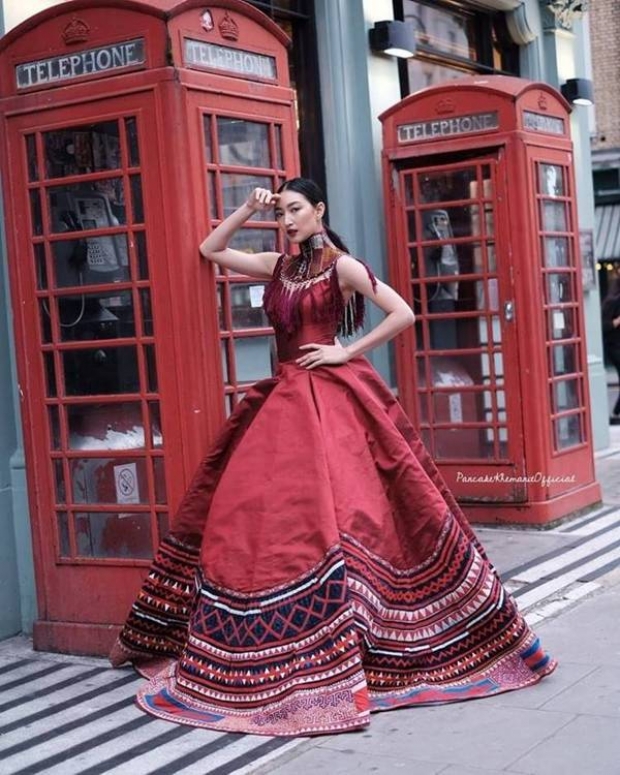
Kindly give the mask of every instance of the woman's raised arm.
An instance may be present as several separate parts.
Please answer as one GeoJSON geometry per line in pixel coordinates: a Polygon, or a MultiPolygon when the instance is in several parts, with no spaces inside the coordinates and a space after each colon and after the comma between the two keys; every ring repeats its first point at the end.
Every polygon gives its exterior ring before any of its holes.
{"type": "Polygon", "coordinates": [[[257,188],[252,191],[247,201],[231,214],[212,231],[201,244],[199,248],[201,255],[205,258],[221,266],[242,274],[259,279],[271,279],[279,254],[275,252],[248,253],[240,250],[229,248],[228,244],[234,235],[249,218],[256,212],[263,211],[273,207],[277,203],[279,196],[267,189],[257,188]]]}

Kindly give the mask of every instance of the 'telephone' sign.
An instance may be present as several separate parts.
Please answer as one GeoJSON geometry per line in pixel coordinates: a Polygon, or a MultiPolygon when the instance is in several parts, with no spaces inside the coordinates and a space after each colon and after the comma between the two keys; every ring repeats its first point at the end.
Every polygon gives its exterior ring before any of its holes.
{"type": "Polygon", "coordinates": [[[442,119],[405,124],[398,127],[398,143],[407,143],[449,136],[483,132],[499,128],[498,111],[488,112],[458,116],[442,119]]]}
{"type": "Polygon", "coordinates": [[[251,78],[257,78],[275,81],[277,77],[276,61],[274,57],[260,54],[253,52],[186,38],[184,42],[184,60],[186,65],[204,69],[214,69],[251,78]]]}
{"type": "Polygon", "coordinates": [[[143,37],[125,42],[51,58],[19,64],[16,68],[16,83],[18,89],[25,89],[57,82],[63,82],[81,78],[94,74],[137,66],[145,65],[145,42],[143,37]]]}

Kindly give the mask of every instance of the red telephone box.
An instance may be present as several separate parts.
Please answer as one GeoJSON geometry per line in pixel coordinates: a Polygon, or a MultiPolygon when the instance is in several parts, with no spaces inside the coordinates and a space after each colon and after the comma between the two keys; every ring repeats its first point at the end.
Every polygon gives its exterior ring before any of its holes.
{"type": "Polygon", "coordinates": [[[396,355],[400,396],[446,480],[473,521],[545,524],[600,502],[600,488],[594,477],[584,333],[579,245],[568,103],[548,85],[502,76],[461,78],[407,97],[383,114],[383,174],[389,238],[390,280],[412,304],[417,317],[415,328],[403,335],[396,355]]]}
{"type": "MultiPolygon", "coordinates": [[[[198,245],[210,228],[239,206],[254,186],[274,187],[298,171],[294,98],[289,82],[286,35],[262,13],[238,0],[141,3],[127,0],[79,1],[60,4],[28,20],[0,41],[0,111],[2,118],[2,157],[10,272],[39,609],[34,635],[36,648],[105,654],[113,640],[114,626],[123,621],[163,531],[209,441],[249,383],[272,373],[271,332],[261,310],[262,284],[239,275],[217,273],[199,258],[198,245]]],[[[268,213],[247,224],[240,243],[254,250],[279,249],[276,224],[268,213]]]]}

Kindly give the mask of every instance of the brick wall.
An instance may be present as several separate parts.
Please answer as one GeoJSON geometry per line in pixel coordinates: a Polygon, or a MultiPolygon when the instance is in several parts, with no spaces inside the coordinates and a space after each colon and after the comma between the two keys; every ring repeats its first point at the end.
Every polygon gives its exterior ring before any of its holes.
{"type": "Polygon", "coordinates": [[[593,0],[589,5],[589,11],[596,120],[596,133],[592,146],[596,151],[620,147],[620,0],[593,0]]]}

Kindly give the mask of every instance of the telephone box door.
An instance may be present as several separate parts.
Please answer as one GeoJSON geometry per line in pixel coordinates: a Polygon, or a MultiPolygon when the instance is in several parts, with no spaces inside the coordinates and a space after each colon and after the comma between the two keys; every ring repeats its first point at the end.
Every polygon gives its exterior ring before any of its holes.
{"type": "Polygon", "coordinates": [[[513,281],[508,259],[509,244],[499,225],[507,219],[504,175],[501,150],[460,161],[438,164],[436,156],[396,162],[392,174],[394,247],[398,258],[393,262],[394,282],[405,296],[411,299],[416,318],[415,331],[409,334],[408,348],[398,350],[397,365],[403,403],[420,430],[422,438],[449,484],[467,481],[468,499],[493,499],[519,501],[525,498],[523,441],[519,407],[519,369],[515,334],[513,281]],[[493,476],[493,489],[489,488],[489,476],[493,476]]]}
{"type": "MultiPolygon", "coordinates": [[[[202,164],[202,174],[194,179],[201,184],[196,192],[198,211],[204,213],[204,223],[213,228],[242,204],[256,186],[274,190],[288,177],[293,177],[298,169],[295,129],[290,119],[290,106],[252,101],[237,97],[190,92],[188,100],[188,125],[193,127],[191,156],[202,164]]],[[[266,283],[216,266],[216,286],[218,315],[216,336],[220,341],[225,413],[229,414],[253,382],[273,375],[277,366],[272,331],[262,307],[262,297],[266,283]]],[[[251,252],[282,250],[283,246],[273,211],[269,210],[257,214],[243,226],[233,239],[230,246],[251,252]]],[[[205,266],[209,279],[205,293],[212,294],[210,267],[205,266]]]]}
{"type": "MultiPolygon", "coordinates": [[[[165,282],[154,282],[158,264],[156,252],[164,242],[161,198],[146,193],[160,191],[154,98],[150,95],[102,100],[95,110],[91,104],[9,119],[12,189],[21,200],[11,203],[18,227],[14,237],[21,260],[14,264],[23,304],[17,313],[21,329],[18,352],[30,394],[23,407],[32,491],[37,493],[30,506],[36,510],[35,563],[39,579],[39,643],[44,645],[48,639],[40,628],[69,626],[61,623],[80,622],[71,629],[71,648],[80,650],[78,629],[121,620],[127,606],[126,590],[137,587],[167,521],[166,469],[168,448],[179,444],[174,422],[166,423],[161,414],[168,370],[159,368],[167,357],[165,336],[156,345],[155,333],[168,328],[165,282]],[[45,438],[49,455],[33,454],[41,445],[45,438]]],[[[56,632],[54,643],[63,642],[56,632]]]]}

